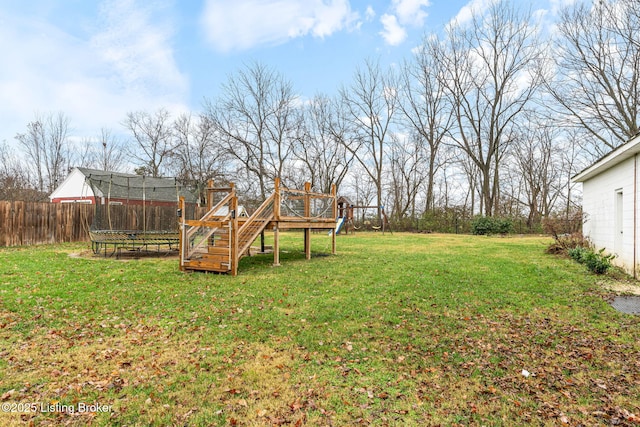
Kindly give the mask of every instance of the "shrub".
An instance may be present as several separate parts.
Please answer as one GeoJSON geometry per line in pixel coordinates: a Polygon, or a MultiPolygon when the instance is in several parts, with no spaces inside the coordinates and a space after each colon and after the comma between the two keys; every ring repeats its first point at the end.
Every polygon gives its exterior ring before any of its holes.
{"type": "Polygon", "coordinates": [[[612,266],[611,260],[616,257],[615,255],[605,254],[603,248],[596,252],[590,247],[578,246],[569,250],[568,253],[571,258],[580,263],[585,265],[590,271],[596,274],[605,274],[612,266]]]}
{"type": "Polygon", "coordinates": [[[508,234],[513,231],[513,224],[511,220],[507,218],[498,218],[494,220],[495,225],[495,229],[497,233],[502,234],[508,234]]]}
{"type": "Polygon", "coordinates": [[[487,235],[491,233],[492,225],[492,218],[479,216],[473,219],[471,227],[472,234],[477,235],[487,235]]]}
{"type": "Polygon", "coordinates": [[[611,260],[615,257],[615,255],[609,254],[604,254],[604,247],[597,252],[590,250],[583,256],[583,262],[587,267],[591,271],[596,274],[603,274],[607,272],[612,266],[611,260]]]}
{"type": "Polygon", "coordinates": [[[568,255],[572,257],[570,250],[580,247],[583,248],[588,248],[592,246],[589,240],[580,233],[576,232],[577,233],[554,235],[554,242],[549,245],[546,250],[546,253],[560,255],[568,255]]]}
{"type": "Polygon", "coordinates": [[[513,224],[511,220],[507,218],[500,218],[480,216],[476,216],[473,220],[471,226],[471,230],[472,234],[477,235],[506,234],[510,233],[513,229],[513,224]]]}
{"type": "Polygon", "coordinates": [[[419,229],[431,232],[458,233],[466,233],[470,232],[470,228],[472,217],[470,213],[463,207],[451,206],[453,207],[436,207],[429,210],[424,213],[420,220],[419,229]]]}
{"type": "Polygon", "coordinates": [[[585,257],[588,252],[591,250],[587,248],[582,246],[577,246],[568,250],[568,255],[574,260],[579,263],[584,263],[585,257]]]}

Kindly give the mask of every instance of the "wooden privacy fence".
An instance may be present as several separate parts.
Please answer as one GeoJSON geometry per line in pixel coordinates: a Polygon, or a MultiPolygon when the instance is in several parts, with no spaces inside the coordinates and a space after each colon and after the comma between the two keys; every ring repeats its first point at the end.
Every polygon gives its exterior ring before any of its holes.
{"type": "MultiPolygon", "coordinates": [[[[48,203],[13,201],[0,201],[0,247],[83,241],[89,241],[89,228],[93,223],[96,213],[96,205],[73,203],[58,204],[48,203]]],[[[106,214],[104,208],[99,213],[108,220],[103,224],[95,224],[99,229],[141,230],[143,226],[148,230],[156,230],[174,228],[177,232],[178,226],[175,207],[159,206],[133,206],[110,206],[106,214]]]]}
{"type": "Polygon", "coordinates": [[[0,201],[0,246],[15,246],[78,241],[88,241],[88,228],[93,218],[94,210],[93,205],[71,203],[67,204],[60,204],[14,201],[0,201]]]}

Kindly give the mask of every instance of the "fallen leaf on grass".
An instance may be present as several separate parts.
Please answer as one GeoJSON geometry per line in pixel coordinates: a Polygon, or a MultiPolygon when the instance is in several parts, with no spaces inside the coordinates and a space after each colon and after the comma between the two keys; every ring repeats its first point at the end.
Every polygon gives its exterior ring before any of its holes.
{"type": "Polygon", "coordinates": [[[289,405],[292,411],[294,412],[302,408],[303,406],[303,404],[299,401],[301,400],[296,400],[296,401],[289,405]]]}
{"type": "Polygon", "coordinates": [[[9,399],[14,393],[15,395],[16,390],[14,389],[12,389],[1,395],[0,400],[5,401],[9,399]]]}

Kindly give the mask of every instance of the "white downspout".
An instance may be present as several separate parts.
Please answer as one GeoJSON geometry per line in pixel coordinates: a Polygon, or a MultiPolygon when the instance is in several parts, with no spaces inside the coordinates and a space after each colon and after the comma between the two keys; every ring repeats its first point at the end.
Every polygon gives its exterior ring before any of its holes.
{"type": "Polygon", "coordinates": [[[634,279],[637,279],[637,216],[637,210],[638,206],[637,201],[637,194],[638,164],[638,156],[637,152],[634,156],[634,175],[633,198],[633,275],[634,279]]]}

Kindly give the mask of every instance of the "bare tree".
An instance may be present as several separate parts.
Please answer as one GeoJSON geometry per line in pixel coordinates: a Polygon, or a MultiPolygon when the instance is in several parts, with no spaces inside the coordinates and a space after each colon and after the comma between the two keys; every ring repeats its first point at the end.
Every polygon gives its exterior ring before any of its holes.
{"type": "MultiPolygon", "coordinates": [[[[392,196],[391,215],[399,221],[409,214],[413,221],[416,217],[416,201],[425,178],[428,183],[427,193],[433,198],[433,179],[429,180],[428,168],[423,166],[428,163],[428,157],[424,154],[422,137],[415,133],[409,137],[402,140],[396,133],[392,137],[394,141],[390,151],[390,195],[392,196]]],[[[427,203],[430,211],[433,206],[433,200],[427,203]]]]}
{"type": "Polygon", "coordinates": [[[484,210],[484,199],[482,196],[482,186],[480,181],[481,173],[476,162],[469,156],[464,153],[459,151],[458,154],[458,163],[461,167],[464,176],[466,180],[467,188],[463,204],[469,211],[472,215],[478,212],[482,213],[484,210]]]}
{"type": "Polygon", "coordinates": [[[317,95],[308,104],[304,110],[304,135],[294,147],[294,155],[303,165],[300,176],[311,183],[313,188],[326,193],[331,191],[332,183],[339,187],[346,175],[353,157],[347,150],[344,143],[349,136],[347,130],[344,111],[340,110],[340,103],[336,102],[327,96],[317,95]]]}
{"type": "Polygon", "coordinates": [[[176,140],[176,148],[171,161],[175,176],[195,185],[200,195],[201,201],[206,202],[206,184],[209,179],[222,180],[227,178],[226,174],[228,155],[220,144],[220,140],[217,136],[214,124],[206,115],[200,115],[195,118],[186,113],[179,116],[174,122],[174,133],[176,140]]]}
{"type": "Polygon", "coordinates": [[[530,15],[516,10],[506,1],[492,3],[485,15],[475,10],[469,26],[455,25],[448,28],[447,46],[438,55],[438,60],[444,61],[444,67],[447,71],[443,82],[452,101],[457,128],[453,135],[456,145],[471,159],[478,169],[485,216],[492,216],[498,209],[500,197],[500,161],[506,152],[516,119],[525,109],[540,86],[538,68],[541,51],[530,15]]]}
{"type": "Polygon", "coordinates": [[[131,158],[142,163],[136,171],[156,177],[161,176],[164,171],[163,165],[172,153],[175,148],[174,142],[172,136],[172,126],[169,113],[166,109],[162,108],[153,114],[143,111],[129,112],[123,124],[132,134],[136,144],[128,148],[128,153],[131,158]]]}
{"type": "Polygon", "coordinates": [[[608,16],[610,17],[609,22],[612,31],[618,35],[622,40],[626,40],[627,42],[636,46],[636,48],[640,48],[640,38],[639,34],[640,28],[640,9],[636,0],[609,0],[600,2],[599,6],[605,8],[608,16]]]}
{"type": "Polygon", "coordinates": [[[625,142],[639,132],[640,84],[640,23],[637,0],[608,0],[595,2],[591,5],[579,2],[562,12],[558,26],[558,38],[555,56],[558,71],[556,79],[547,84],[549,90],[568,115],[574,125],[586,130],[592,143],[591,149],[594,157],[598,157],[625,142]]]}
{"type": "Polygon", "coordinates": [[[72,150],[72,156],[69,162],[70,166],[91,168],[95,167],[96,159],[96,155],[95,140],[89,137],[84,137],[72,150]]]}
{"type": "Polygon", "coordinates": [[[45,174],[43,164],[44,159],[45,141],[44,129],[42,124],[37,117],[35,121],[28,123],[26,133],[18,134],[16,135],[16,139],[22,147],[27,158],[35,174],[36,182],[36,188],[41,192],[45,190],[45,174]]]}
{"type": "Polygon", "coordinates": [[[102,128],[98,137],[86,137],[74,148],[72,157],[69,163],[74,166],[97,169],[107,171],[122,171],[126,164],[125,160],[126,156],[123,146],[119,139],[115,137],[109,129],[102,128]]]}
{"type": "Polygon", "coordinates": [[[428,212],[434,205],[434,188],[437,170],[444,165],[439,159],[440,149],[453,123],[450,98],[446,96],[443,81],[446,70],[443,69],[445,62],[437,59],[440,48],[439,41],[432,35],[424,39],[423,43],[417,51],[411,62],[405,63],[401,75],[401,91],[402,99],[399,105],[403,113],[404,120],[408,123],[412,135],[417,138],[424,152],[427,167],[426,180],[426,194],[425,207],[428,212]]]}
{"type": "MultiPolygon", "coordinates": [[[[351,195],[352,199],[351,201],[357,206],[371,206],[377,198],[377,190],[375,185],[367,173],[363,171],[361,165],[356,162],[350,170],[351,177],[343,188],[351,195]]],[[[354,219],[362,224],[366,220],[367,209],[362,208],[354,211],[354,219]]]]}
{"type": "Polygon", "coordinates": [[[520,182],[522,191],[520,197],[515,197],[519,203],[527,208],[527,225],[529,229],[540,224],[542,218],[548,216],[551,212],[562,191],[560,163],[562,158],[556,142],[559,132],[559,128],[541,123],[537,123],[533,126],[522,127],[514,147],[513,156],[516,167],[514,172],[517,178],[513,177],[512,182],[520,182]]]}
{"type": "Polygon", "coordinates": [[[6,142],[0,143],[0,200],[42,201],[47,200],[46,193],[41,192],[34,188],[29,171],[25,166],[24,162],[19,159],[14,150],[10,148],[6,142]]]}
{"type": "Polygon", "coordinates": [[[283,173],[287,161],[291,156],[294,141],[301,139],[301,115],[297,107],[297,97],[290,82],[277,72],[259,63],[254,63],[229,78],[222,88],[222,95],[215,105],[209,102],[207,106],[207,115],[213,123],[229,154],[242,165],[251,181],[257,181],[259,195],[263,200],[268,194],[268,183],[277,177],[284,178],[283,173]]]}
{"type": "Polygon", "coordinates": [[[110,129],[106,128],[101,128],[99,137],[98,138],[98,147],[94,155],[95,159],[93,163],[97,168],[106,171],[121,171],[125,165],[125,151],[121,140],[114,135],[110,129]]]}
{"type": "Polygon", "coordinates": [[[354,157],[357,162],[367,174],[375,186],[376,190],[377,214],[379,222],[381,218],[381,207],[383,203],[383,190],[384,170],[387,159],[391,128],[397,107],[397,88],[391,71],[383,72],[378,61],[367,59],[363,67],[357,67],[351,87],[343,87],[340,91],[341,101],[344,106],[353,137],[344,142],[346,148],[354,157]]]}
{"type": "Polygon", "coordinates": [[[26,155],[37,179],[37,189],[42,192],[44,191],[51,192],[65,176],[67,172],[65,164],[68,160],[69,151],[68,142],[68,136],[70,120],[61,112],[48,114],[43,116],[38,114],[35,119],[27,125],[27,132],[17,134],[16,138],[26,155]]]}
{"type": "Polygon", "coordinates": [[[559,143],[558,151],[560,152],[560,180],[563,186],[562,196],[564,204],[563,209],[567,222],[572,214],[572,213],[581,208],[579,204],[579,198],[574,197],[574,190],[576,186],[580,186],[582,184],[577,184],[572,181],[572,177],[589,165],[592,161],[580,147],[580,140],[583,138],[582,131],[570,128],[563,136],[559,143]]]}

